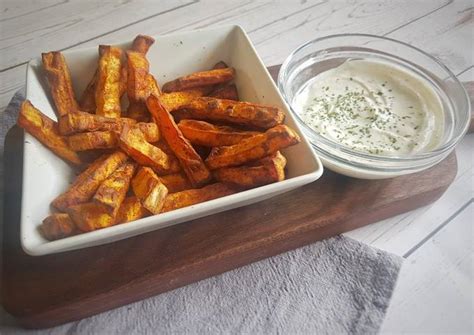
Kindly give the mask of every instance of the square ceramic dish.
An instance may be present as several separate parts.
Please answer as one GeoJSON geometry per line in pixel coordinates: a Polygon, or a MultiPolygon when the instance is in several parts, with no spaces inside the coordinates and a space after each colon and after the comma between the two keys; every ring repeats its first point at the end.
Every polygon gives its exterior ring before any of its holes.
{"type": "MultiPolygon", "coordinates": [[[[227,26],[157,37],[147,56],[150,63],[150,69],[160,84],[191,72],[210,68],[221,59],[236,69],[236,83],[241,99],[248,101],[276,105],[282,108],[286,114],[286,123],[298,132],[302,139],[301,143],[282,152],[288,159],[286,180],[162,214],[145,218],[132,222],[74,236],[55,241],[48,241],[42,237],[37,228],[50,211],[50,201],[67,189],[73,177],[72,169],[29,134],[25,134],[23,177],[21,229],[21,243],[24,250],[31,255],[42,255],[61,252],[108,243],[237,207],[243,206],[263,200],[312,182],[321,176],[323,169],[322,164],[303,135],[273,81],[244,31],[238,26],[227,26]]],[[[95,70],[97,62],[97,47],[80,50],[64,52],[71,74],[77,97],[81,94],[95,70]]],[[[41,60],[38,58],[29,62],[27,73],[27,98],[42,112],[55,119],[52,103],[42,71],[41,60]]],[[[126,48],[130,46],[130,41],[118,45],[126,48]]]]}

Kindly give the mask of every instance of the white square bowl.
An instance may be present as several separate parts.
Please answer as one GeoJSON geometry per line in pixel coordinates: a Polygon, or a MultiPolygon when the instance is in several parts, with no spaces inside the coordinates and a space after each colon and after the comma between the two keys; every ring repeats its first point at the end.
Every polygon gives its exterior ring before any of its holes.
{"type": "MultiPolygon", "coordinates": [[[[288,159],[286,180],[162,214],[148,217],[127,224],[123,224],[54,241],[45,240],[37,229],[44,218],[50,214],[50,204],[53,199],[67,189],[74,175],[70,167],[29,134],[25,134],[23,176],[21,228],[21,243],[25,252],[31,255],[43,255],[99,245],[115,241],[223,211],[257,202],[291,190],[317,180],[323,172],[322,164],[303,135],[269,74],[243,29],[238,26],[225,26],[156,37],[156,41],[147,55],[150,63],[150,70],[161,84],[177,77],[193,72],[211,68],[216,62],[222,60],[237,70],[235,82],[242,100],[279,106],[286,112],[286,124],[295,129],[302,139],[301,143],[282,151],[288,159]]],[[[73,51],[64,52],[71,74],[77,97],[81,94],[95,70],[97,62],[97,47],[73,51]]],[[[56,119],[39,58],[29,62],[27,73],[27,98],[39,109],[50,117],[56,119]]],[[[130,47],[131,41],[118,46],[130,47]]]]}

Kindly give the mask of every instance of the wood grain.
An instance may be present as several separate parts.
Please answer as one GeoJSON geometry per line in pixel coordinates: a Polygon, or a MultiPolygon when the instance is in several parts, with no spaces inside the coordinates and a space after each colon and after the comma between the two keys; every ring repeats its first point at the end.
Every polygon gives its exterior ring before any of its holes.
{"type": "MultiPolygon", "coordinates": [[[[357,180],[326,171],[323,177],[316,182],[275,198],[252,205],[203,218],[106,245],[59,254],[37,257],[28,256],[20,249],[19,222],[21,195],[21,155],[22,132],[14,127],[8,134],[5,149],[6,175],[10,177],[5,182],[5,215],[4,220],[2,301],[5,309],[13,315],[26,327],[38,328],[47,327],[82,318],[176,288],[232,269],[286,251],[425,205],[435,200],[445,191],[456,175],[457,166],[454,153],[435,167],[421,173],[387,180],[371,181],[357,180]]],[[[275,74],[279,68],[274,67],[270,70],[275,74]]]]}

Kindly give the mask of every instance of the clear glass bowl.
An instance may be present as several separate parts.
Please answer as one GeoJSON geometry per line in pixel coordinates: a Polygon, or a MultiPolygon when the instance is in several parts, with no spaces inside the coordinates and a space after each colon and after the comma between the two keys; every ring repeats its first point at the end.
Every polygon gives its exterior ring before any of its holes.
{"type": "Polygon", "coordinates": [[[388,178],[419,171],[431,167],[445,158],[455,147],[467,130],[470,118],[470,102],[465,89],[453,73],[437,59],[419,49],[402,42],[387,38],[377,36],[361,34],[339,34],[316,39],[302,45],[290,54],[281,67],[278,79],[278,87],[316,152],[320,155],[324,165],[330,169],[346,175],[359,178],[374,179],[388,178]],[[300,117],[294,107],[293,100],[298,91],[310,80],[319,73],[338,66],[349,59],[379,60],[401,67],[423,78],[439,96],[443,106],[445,119],[444,126],[444,134],[440,143],[434,150],[403,156],[383,156],[359,152],[323,137],[309,127],[300,117]]]}

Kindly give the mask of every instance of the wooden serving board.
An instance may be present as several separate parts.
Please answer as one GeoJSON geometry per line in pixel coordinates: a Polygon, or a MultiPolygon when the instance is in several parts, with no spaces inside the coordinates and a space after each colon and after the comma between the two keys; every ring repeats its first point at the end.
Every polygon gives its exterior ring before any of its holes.
{"type": "MultiPolygon", "coordinates": [[[[322,178],[315,182],[293,191],[256,204],[206,217],[106,245],[58,254],[36,257],[29,256],[23,252],[20,245],[19,224],[21,196],[22,131],[14,127],[7,136],[5,148],[5,191],[3,241],[2,303],[5,309],[19,320],[24,327],[35,328],[49,327],[89,316],[195,282],[256,261],[429,204],[441,196],[454,179],[458,167],[454,152],[438,165],[424,172],[387,180],[370,181],[348,178],[326,170],[322,178]]],[[[271,71],[274,76],[278,68],[272,67],[271,71]]]]}

